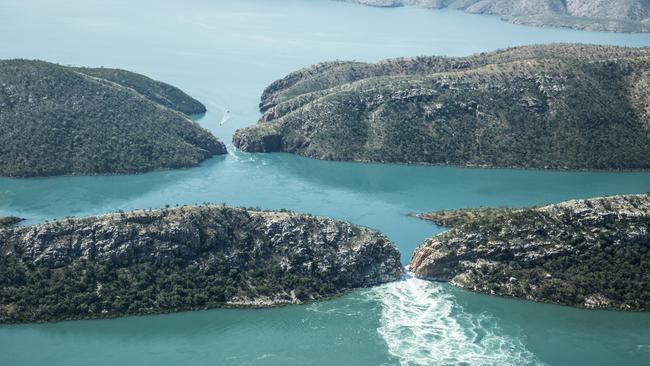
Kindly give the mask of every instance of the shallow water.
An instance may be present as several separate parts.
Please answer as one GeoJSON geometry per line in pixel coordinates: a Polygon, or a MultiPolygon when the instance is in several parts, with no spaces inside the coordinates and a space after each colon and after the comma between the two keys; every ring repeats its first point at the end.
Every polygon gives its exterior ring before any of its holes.
{"type": "MultiPolygon", "coordinates": [[[[410,279],[316,304],[264,310],[221,310],[108,320],[0,327],[0,365],[127,365],[146,364],[169,365],[285,365],[470,364],[641,365],[650,363],[650,315],[588,311],[478,295],[439,284],[410,279]]],[[[636,46],[650,45],[650,35],[596,33],[517,26],[489,17],[450,11],[429,11],[411,8],[377,9],[323,0],[152,1],[63,1],[54,6],[48,1],[3,1],[0,5],[1,58],[35,58],[67,64],[127,68],[176,85],[205,103],[210,111],[199,121],[228,144],[235,129],[254,123],[259,116],[257,105],[262,89],[272,81],[300,67],[331,58],[373,61],[388,57],[440,54],[462,55],[522,44],[553,42],[603,43],[636,46]]],[[[650,173],[557,172],[502,169],[482,169],[326,162],[283,154],[249,154],[239,152],[229,145],[230,155],[212,158],[196,168],[126,176],[68,177],[38,179],[0,179],[0,213],[26,217],[29,224],[53,218],[135,208],[207,202],[290,209],[341,218],[382,230],[400,247],[405,264],[413,249],[424,239],[441,229],[406,214],[443,208],[495,205],[521,206],[606,194],[645,192],[650,190],[650,173]]]]}

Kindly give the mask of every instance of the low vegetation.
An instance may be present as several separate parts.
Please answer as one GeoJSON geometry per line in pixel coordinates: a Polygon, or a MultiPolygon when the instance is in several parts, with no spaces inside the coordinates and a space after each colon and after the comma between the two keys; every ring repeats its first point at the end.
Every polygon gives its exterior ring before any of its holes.
{"type": "Polygon", "coordinates": [[[367,286],[398,279],[401,271],[400,254],[387,238],[371,230],[332,219],[281,211],[261,211],[208,205],[117,213],[85,218],[71,218],[28,227],[0,230],[0,322],[26,322],[109,317],[131,314],[144,314],[218,307],[260,307],[307,302],[341,294],[354,288],[367,286]]]}
{"type": "Polygon", "coordinates": [[[411,5],[435,9],[459,9],[470,13],[498,15],[503,19],[514,23],[538,26],[563,27],[595,31],[634,32],[650,32],[650,2],[643,0],[619,0],[615,1],[599,0],[336,0],[358,3],[366,5],[382,7],[393,7],[411,5]]]}

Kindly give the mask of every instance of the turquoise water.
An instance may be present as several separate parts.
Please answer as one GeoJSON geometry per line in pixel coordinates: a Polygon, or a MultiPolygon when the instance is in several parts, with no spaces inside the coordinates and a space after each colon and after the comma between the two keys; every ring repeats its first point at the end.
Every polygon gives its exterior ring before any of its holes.
{"type": "MultiPolygon", "coordinates": [[[[0,326],[0,365],[295,365],[463,364],[650,365],[650,315],[582,310],[478,295],[443,285],[409,279],[316,304],[261,310],[221,310],[142,317],[36,325],[0,326]]],[[[411,8],[375,9],[323,0],[139,1],[61,1],[55,6],[49,1],[4,0],[0,5],[1,58],[37,58],[66,64],[119,67],[136,71],[175,84],[206,104],[210,111],[199,121],[228,144],[235,129],[254,123],[260,115],[256,108],[263,87],[297,68],[328,59],[377,60],[388,57],[437,54],[460,55],[529,43],[562,42],[604,43],[637,46],[650,45],[650,35],[628,35],[526,27],[509,24],[492,17],[470,15],[452,11],[429,11],[411,8]]],[[[399,246],[405,263],[413,249],[424,239],[441,229],[406,214],[443,208],[485,205],[528,205],[606,194],[650,191],[650,173],[562,172],[342,163],[317,161],[285,154],[256,155],[238,152],[229,144],[230,155],[210,159],[196,168],[127,176],[71,177],[21,180],[0,178],[0,214],[18,215],[33,223],[53,218],[135,208],[209,202],[269,208],[286,208],[341,218],[382,230],[399,246]]]]}

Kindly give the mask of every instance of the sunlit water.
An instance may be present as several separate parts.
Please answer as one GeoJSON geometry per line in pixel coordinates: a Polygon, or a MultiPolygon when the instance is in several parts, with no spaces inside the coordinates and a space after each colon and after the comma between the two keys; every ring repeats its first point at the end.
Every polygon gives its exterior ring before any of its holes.
{"type": "MultiPolygon", "coordinates": [[[[650,364],[650,315],[588,311],[478,295],[450,287],[411,278],[322,303],[263,310],[221,310],[108,320],[0,327],[0,365],[359,365],[464,364],[637,365],[650,364]]],[[[228,144],[235,129],[256,122],[258,97],[267,84],[298,68],[329,59],[377,60],[388,57],[440,54],[461,55],[522,44],[569,41],[637,46],[650,45],[650,35],[595,33],[516,26],[491,17],[410,8],[375,9],[323,0],[269,0],[113,1],[49,1],[3,0],[0,4],[0,58],[37,58],[66,64],[119,67],[136,71],[177,85],[206,104],[210,112],[199,121],[228,144]]],[[[413,249],[424,239],[441,229],[405,214],[436,209],[485,205],[527,205],[607,194],[650,191],[650,173],[606,173],[476,169],[325,162],[283,154],[257,155],[238,152],[229,144],[230,155],[210,159],[197,168],[127,176],[73,177],[21,180],[0,178],[0,214],[18,215],[33,223],[53,218],[135,208],[206,202],[290,209],[341,218],[382,230],[399,246],[406,264],[413,249]]]]}

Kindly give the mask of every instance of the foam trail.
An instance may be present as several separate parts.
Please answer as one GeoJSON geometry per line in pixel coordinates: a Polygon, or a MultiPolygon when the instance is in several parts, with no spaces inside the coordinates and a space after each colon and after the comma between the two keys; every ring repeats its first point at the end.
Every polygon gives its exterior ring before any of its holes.
{"type": "Polygon", "coordinates": [[[220,126],[225,124],[230,118],[230,113],[227,111],[223,116],[220,122],[219,123],[220,126]]]}
{"type": "Polygon", "coordinates": [[[408,279],[375,288],[368,294],[382,303],[381,323],[378,331],[387,343],[390,353],[399,359],[402,365],[542,365],[519,339],[504,334],[493,317],[483,314],[469,314],[454,302],[452,295],[445,292],[443,287],[439,284],[413,278],[408,279]]]}

